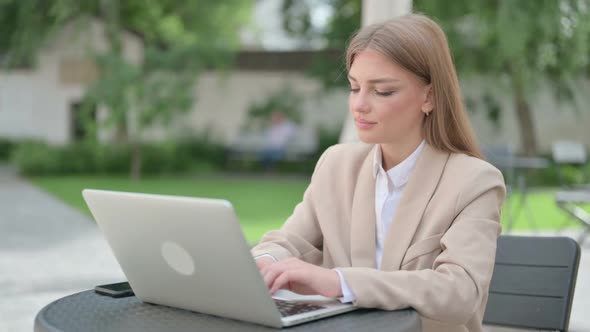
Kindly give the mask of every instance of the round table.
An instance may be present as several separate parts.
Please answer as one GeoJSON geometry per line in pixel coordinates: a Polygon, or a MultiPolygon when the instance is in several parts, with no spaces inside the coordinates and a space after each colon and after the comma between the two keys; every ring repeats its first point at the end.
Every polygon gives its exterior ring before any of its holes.
{"type": "MultiPolygon", "coordinates": [[[[95,294],[93,290],[89,290],[59,299],[45,306],[37,315],[35,321],[35,331],[39,332],[76,331],[127,331],[192,331],[257,331],[278,330],[270,327],[173,308],[145,303],[133,296],[119,299],[95,294]]],[[[419,315],[413,310],[386,311],[361,309],[351,312],[288,328],[288,332],[295,331],[377,331],[400,332],[420,331],[421,325],[419,315]]]]}

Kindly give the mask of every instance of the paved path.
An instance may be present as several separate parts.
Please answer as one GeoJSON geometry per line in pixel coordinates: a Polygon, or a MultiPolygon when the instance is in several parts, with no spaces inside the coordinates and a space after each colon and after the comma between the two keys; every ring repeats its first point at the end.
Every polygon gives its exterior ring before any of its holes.
{"type": "MultiPolygon", "coordinates": [[[[98,284],[113,282],[125,279],[110,250],[95,224],[86,216],[74,210],[20,178],[9,168],[0,165],[0,332],[11,332],[32,331],[35,314],[45,305],[61,297],[80,291],[89,289],[98,284]]],[[[587,314],[590,307],[590,239],[583,247],[582,256],[571,318],[570,331],[577,332],[590,332],[590,319],[587,314]]],[[[515,331],[506,329],[487,328],[486,331],[515,331]]]]}
{"type": "Polygon", "coordinates": [[[13,170],[0,166],[0,332],[8,332],[33,331],[34,316],[45,305],[61,297],[80,291],[89,289],[98,284],[124,280],[124,276],[93,221],[16,176],[13,170]]]}

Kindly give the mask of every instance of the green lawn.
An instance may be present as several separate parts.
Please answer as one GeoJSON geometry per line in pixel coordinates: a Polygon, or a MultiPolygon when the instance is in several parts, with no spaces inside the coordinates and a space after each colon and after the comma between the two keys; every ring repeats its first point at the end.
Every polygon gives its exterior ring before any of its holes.
{"type": "MultiPolygon", "coordinates": [[[[61,199],[70,205],[90,215],[81,196],[81,189],[87,188],[118,190],[138,192],[221,198],[227,199],[233,203],[247,238],[251,243],[255,243],[266,231],[280,227],[282,223],[290,214],[295,206],[301,199],[307,184],[306,179],[254,178],[224,177],[218,176],[213,178],[187,177],[178,177],[148,178],[136,183],[124,177],[96,176],[61,176],[57,177],[37,177],[30,179],[38,186],[61,199]]],[[[554,229],[562,226],[567,219],[566,215],[557,208],[554,203],[552,190],[533,191],[529,196],[529,202],[537,228],[543,229],[554,229]]],[[[527,211],[523,209],[514,223],[514,229],[524,230],[530,227],[527,217],[527,211]]],[[[511,198],[509,206],[516,210],[518,204],[519,195],[515,193],[511,198]]],[[[576,227],[576,223],[572,221],[566,225],[576,227]]],[[[506,221],[506,213],[504,213],[504,224],[506,221]]]]}
{"type": "MultiPolygon", "coordinates": [[[[527,230],[535,227],[542,230],[557,230],[565,227],[570,228],[579,228],[581,225],[556,206],[554,199],[554,194],[557,189],[542,189],[540,190],[532,190],[528,195],[528,209],[524,208],[521,209],[521,197],[519,193],[513,193],[503,207],[503,216],[502,221],[505,230],[507,228],[508,216],[508,210],[512,211],[512,215],[516,217],[512,223],[514,230],[527,230]]],[[[590,211],[590,207],[584,206],[585,210],[590,211]]]]}
{"type": "Polygon", "coordinates": [[[254,179],[236,178],[192,178],[182,177],[148,178],[136,183],[124,177],[96,176],[60,176],[58,177],[36,177],[31,179],[33,183],[64,201],[68,204],[90,215],[81,195],[82,189],[89,188],[176,195],[218,198],[226,199],[232,202],[244,231],[249,242],[257,242],[266,231],[280,227],[282,223],[291,213],[296,204],[300,201],[308,181],[291,179],[261,178],[254,179]]]}

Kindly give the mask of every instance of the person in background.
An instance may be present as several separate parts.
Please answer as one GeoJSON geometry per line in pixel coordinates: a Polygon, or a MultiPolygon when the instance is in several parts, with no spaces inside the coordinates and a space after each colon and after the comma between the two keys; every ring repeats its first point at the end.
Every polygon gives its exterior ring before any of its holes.
{"type": "Polygon", "coordinates": [[[266,172],[273,172],[277,162],[283,158],[285,153],[285,149],[289,140],[293,135],[296,129],[295,125],[290,121],[286,117],[281,111],[272,111],[270,118],[270,125],[265,134],[265,143],[261,157],[262,166],[266,172]]]}
{"type": "Polygon", "coordinates": [[[502,173],[483,159],[464,109],[458,80],[445,34],[435,22],[423,15],[411,14],[363,28],[350,40],[346,53],[346,64],[350,85],[349,110],[354,118],[361,142],[336,145],[327,149],[319,160],[303,198],[281,229],[267,233],[252,251],[265,282],[272,293],[282,288],[305,294],[318,294],[350,302],[359,307],[392,310],[412,307],[421,315],[423,332],[481,331],[494,264],[502,204],[506,193],[502,173]]]}

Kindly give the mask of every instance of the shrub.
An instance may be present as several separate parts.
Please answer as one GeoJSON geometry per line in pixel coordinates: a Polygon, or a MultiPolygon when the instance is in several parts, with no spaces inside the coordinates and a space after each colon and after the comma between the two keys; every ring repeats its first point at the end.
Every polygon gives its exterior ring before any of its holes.
{"type": "Polygon", "coordinates": [[[97,156],[98,157],[97,151],[100,147],[95,144],[88,142],[84,142],[82,143],[76,143],[61,147],[55,148],[57,155],[58,153],[57,161],[58,159],[57,172],[63,174],[69,174],[96,173],[98,170],[97,156]]]}
{"type": "Polygon", "coordinates": [[[14,142],[8,139],[0,139],[0,161],[5,161],[9,160],[11,154],[14,148],[15,144],[14,142]]]}
{"type": "Polygon", "coordinates": [[[10,157],[12,161],[20,171],[21,173],[29,175],[43,175],[59,173],[60,158],[56,148],[50,147],[46,143],[35,141],[26,141],[17,145],[10,157]]]}
{"type": "MultiPolygon", "coordinates": [[[[65,146],[52,146],[42,142],[28,141],[17,145],[14,151],[12,160],[23,175],[72,174],[128,174],[130,170],[130,162],[131,150],[129,145],[123,144],[101,144],[93,142],[85,142],[75,143],[65,146]]],[[[200,139],[194,139],[176,143],[171,141],[159,143],[143,144],[142,149],[142,175],[185,173],[191,171],[210,171],[224,167],[225,154],[223,146],[200,139]]]]}
{"type": "Polygon", "coordinates": [[[130,170],[130,151],[129,146],[122,144],[115,144],[109,145],[101,144],[97,144],[94,148],[96,167],[97,173],[104,174],[128,174],[130,170]]]}

